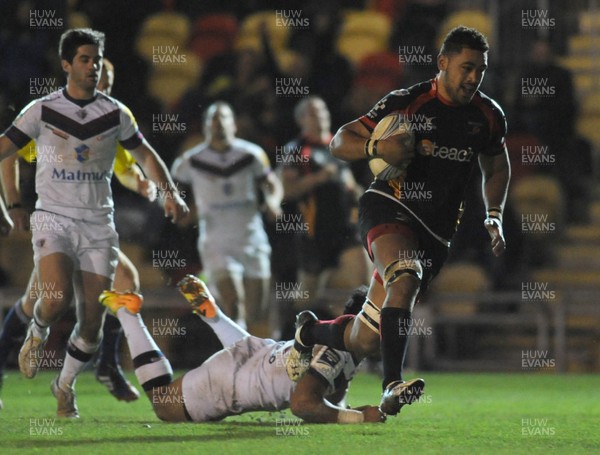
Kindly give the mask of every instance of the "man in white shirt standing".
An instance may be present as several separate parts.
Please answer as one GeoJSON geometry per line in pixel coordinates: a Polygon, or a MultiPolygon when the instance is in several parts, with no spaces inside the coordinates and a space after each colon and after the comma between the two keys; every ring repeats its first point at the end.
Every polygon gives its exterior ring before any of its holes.
{"type": "Polygon", "coordinates": [[[215,102],[207,108],[205,115],[205,141],[186,152],[174,162],[171,172],[174,179],[192,187],[195,204],[198,212],[199,228],[198,246],[207,279],[216,290],[225,313],[249,328],[250,332],[265,335],[270,277],[270,259],[271,247],[263,225],[261,209],[274,219],[279,212],[283,192],[281,184],[271,169],[266,153],[257,145],[236,137],[236,125],[232,107],[224,102],[215,102]]]}
{"type": "Polygon", "coordinates": [[[75,292],[79,293],[76,324],[70,337],[62,369],[52,384],[52,391],[58,402],[57,415],[63,417],[79,417],[74,388],[76,377],[97,350],[101,339],[104,309],[97,301],[102,290],[112,287],[118,252],[118,236],[114,228],[112,196],[110,186],[117,142],[130,151],[148,177],[163,188],[169,188],[163,201],[166,216],[176,222],[188,211],[169,175],[164,162],[142,136],[129,109],[118,101],[96,90],[101,70],[104,46],[104,34],[90,29],[70,29],[61,36],[59,51],[62,67],[67,77],[66,87],[32,102],[22,110],[11,126],[0,137],[0,159],[6,158],[33,139],[45,156],[38,156],[36,175],[36,190],[38,198],[31,222],[34,261],[40,282],[55,292],[42,293],[34,308],[34,316],[19,356],[19,366],[25,377],[34,378],[42,360],[50,326],[60,318],[71,302],[75,292]]]}

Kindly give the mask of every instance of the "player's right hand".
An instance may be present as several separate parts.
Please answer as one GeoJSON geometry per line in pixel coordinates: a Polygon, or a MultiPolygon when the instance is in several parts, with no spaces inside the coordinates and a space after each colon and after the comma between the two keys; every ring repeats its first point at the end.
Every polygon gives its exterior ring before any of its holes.
{"type": "Polygon", "coordinates": [[[383,140],[379,140],[377,146],[377,152],[378,156],[391,165],[400,168],[407,168],[415,154],[415,141],[414,134],[408,133],[393,135],[383,140]]]}

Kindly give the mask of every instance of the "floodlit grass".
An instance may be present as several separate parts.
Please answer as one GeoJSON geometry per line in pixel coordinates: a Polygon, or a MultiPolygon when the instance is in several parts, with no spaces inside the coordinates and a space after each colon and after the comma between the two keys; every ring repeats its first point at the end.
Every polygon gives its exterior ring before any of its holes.
{"type": "MultiPolygon", "coordinates": [[[[2,396],[5,408],[0,413],[0,453],[89,454],[163,454],[328,454],[491,454],[567,454],[600,453],[600,378],[594,375],[506,374],[455,374],[423,373],[427,386],[420,402],[405,408],[398,417],[388,419],[387,424],[351,425],[315,425],[291,423],[295,418],[289,413],[253,413],[210,424],[170,424],[159,421],[152,412],[149,400],[145,397],[133,403],[116,402],[87,371],[77,382],[78,402],[82,418],[75,421],[56,419],[55,402],[48,387],[55,373],[43,372],[34,380],[23,379],[18,372],[12,371],[6,376],[2,396]]],[[[352,383],[349,403],[356,406],[379,401],[379,378],[362,372],[352,383]]]]}

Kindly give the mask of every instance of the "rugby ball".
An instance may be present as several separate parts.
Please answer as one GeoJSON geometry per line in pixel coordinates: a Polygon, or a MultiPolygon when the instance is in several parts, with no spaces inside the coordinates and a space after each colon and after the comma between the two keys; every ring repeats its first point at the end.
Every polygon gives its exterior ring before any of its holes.
{"type": "MultiPolygon", "coordinates": [[[[413,136],[410,125],[402,114],[390,114],[379,121],[372,132],[371,139],[376,140],[384,140],[394,135],[403,134],[408,134],[413,136]]],[[[381,158],[371,158],[369,161],[369,168],[377,180],[390,180],[398,178],[404,175],[406,167],[401,168],[391,165],[381,158]]],[[[414,141],[414,137],[411,139],[414,141]]]]}

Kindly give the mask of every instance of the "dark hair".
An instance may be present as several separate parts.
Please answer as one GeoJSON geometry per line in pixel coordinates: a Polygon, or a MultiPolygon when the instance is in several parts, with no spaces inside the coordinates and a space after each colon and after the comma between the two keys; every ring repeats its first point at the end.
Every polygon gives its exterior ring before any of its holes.
{"type": "Polygon", "coordinates": [[[79,29],[69,29],[62,34],[59,44],[59,57],[62,59],[68,61],[71,65],[78,49],[82,45],[97,45],[101,54],[104,52],[105,34],[102,32],[86,28],[81,28],[79,29]]]}
{"type": "Polygon", "coordinates": [[[360,311],[367,297],[368,287],[363,285],[354,290],[352,294],[348,300],[345,304],[344,309],[344,314],[348,314],[357,315],[360,311]]]}
{"type": "Polygon", "coordinates": [[[485,36],[480,32],[478,30],[461,25],[451,30],[446,36],[440,50],[440,54],[446,55],[450,53],[460,53],[464,47],[484,53],[489,50],[489,45],[485,36]]]}

